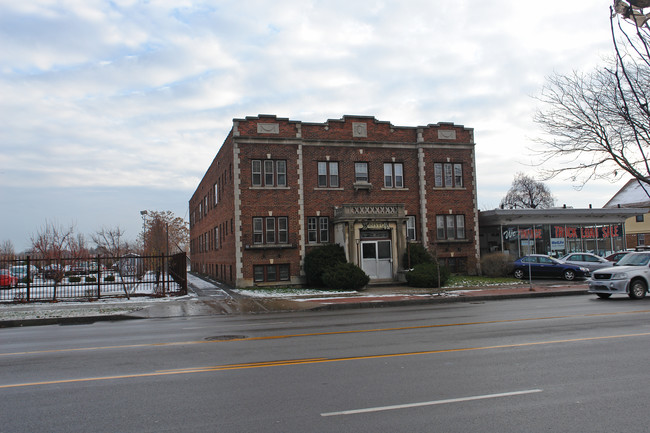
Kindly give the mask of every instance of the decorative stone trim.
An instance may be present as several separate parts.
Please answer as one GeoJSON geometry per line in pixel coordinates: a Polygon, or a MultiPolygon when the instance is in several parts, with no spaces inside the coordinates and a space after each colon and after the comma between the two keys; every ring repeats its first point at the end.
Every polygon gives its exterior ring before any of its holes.
{"type": "Polygon", "coordinates": [[[456,131],[454,130],[444,130],[440,129],[442,130],[438,130],[438,139],[451,140],[456,140],[456,131]]]}
{"type": "Polygon", "coordinates": [[[277,123],[257,123],[257,133],[275,134],[279,134],[279,124],[277,123]]]}

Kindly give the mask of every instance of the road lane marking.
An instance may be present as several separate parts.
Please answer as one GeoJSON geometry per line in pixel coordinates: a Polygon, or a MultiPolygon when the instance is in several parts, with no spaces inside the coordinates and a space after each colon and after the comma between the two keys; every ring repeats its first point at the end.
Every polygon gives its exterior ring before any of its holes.
{"type": "Polygon", "coordinates": [[[224,340],[202,340],[171,342],[153,343],[147,343],[123,345],[71,348],[16,352],[0,353],[0,357],[10,356],[40,354],[70,352],[138,348],[206,344],[245,341],[259,341],[283,339],[323,336],[341,335],[363,333],[388,332],[410,330],[429,329],[450,327],[523,322],[584,317],[597,317],[635,314],[650,313],[650,310],[636,310],[638,311],[601,313],[594,313],[575,315],[553,316],[531,318],[509,319],[486,321],[453,323],[443,324],[385,328],[366,329],[295,334],[274,335],[257,337],[249,337],[224,340]]]}
{"type": "Polygon", "coordinates": [[[440,400],[424,402],[413,403],[385,406],[341,411],[325,413],[321,413],[321,416],[325,417],[332,416],[351,415],[355,414],[377,412],[418,407],[438,405],[464,402],[488,399],[497,398],[509,397],[529,394],[542,392],[544,390],[538,389],[532,389],[530,390],[517,391],[492,394],[466,397],[440,400]]]}
{"type": "Polygon", "coordinates": [[[628,334],[619,335],[556,340],[488,346],[445,349],[387,354],[365,355],[351,357],[331,358],[312,358],[255,362],[199,367],[194,367],[171,370],[161,370],[147,373],[85,378],[69,379],[0,385],[0,389],[70,383],[136,378],[182,374],[191,374],[209,372],[283,366],[303,365],[324,363],[380,359],[399,357],[425,355],[500,349],[579,342],[626,338],[645,336],[650,336],[650,332],[646,333],[628,334]]]}

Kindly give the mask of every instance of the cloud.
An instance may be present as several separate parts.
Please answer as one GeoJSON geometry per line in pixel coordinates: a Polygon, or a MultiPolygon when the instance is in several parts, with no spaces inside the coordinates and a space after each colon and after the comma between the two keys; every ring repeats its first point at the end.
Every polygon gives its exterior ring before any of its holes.
{"type": "MultiPolygon", "coordinates": [[[[404,127],[449,121],[475,128],[479,202],[496,205],[518,171],[533,169],[529,150],[537,127],[531,122],[536,102],[531,96],[537,93],[548,74],[594,67],[609,50],[609,1],[601,0],[587,4],[550,0],[541,4],[495,0],[490,2],[409,0],[345,1],[340,0],[136,1],[35,0],[0,4],[0,143],[0,188],[17,188],[34,201],[42,200],[43,185],[65,191],[80,187],[111,188],[184,192],[188,199],[232,126],[232,118],[267,113],[309,122],[319,122],[349,114],[371,115],[404,127]]],[[[583,203],[585,194],[562,188],[563,200],[583,203]]],[[[17,224],[18,217],[3,217],[2,224],[17,224]]],[[[181,210],[188,204],[172,204],[181,210]]]]}

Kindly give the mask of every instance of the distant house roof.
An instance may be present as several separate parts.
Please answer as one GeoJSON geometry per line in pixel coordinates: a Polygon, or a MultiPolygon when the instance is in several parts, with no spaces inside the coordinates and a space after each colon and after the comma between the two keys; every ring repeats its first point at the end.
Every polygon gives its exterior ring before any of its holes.
{"type": "Polygon", "coordinates": [[[603,206],[604,208],[633,207],[646,207],[650,206],[650,199],[647,194],[650,193],[650,185],[644,182],[640,183],[635,179],[631,179],[603,206]]]}

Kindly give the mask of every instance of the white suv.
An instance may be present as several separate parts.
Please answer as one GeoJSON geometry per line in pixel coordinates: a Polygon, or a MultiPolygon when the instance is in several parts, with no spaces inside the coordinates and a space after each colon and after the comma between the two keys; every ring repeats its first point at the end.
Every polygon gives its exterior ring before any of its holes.
{"type": "Polygon", "coordinates": [[[589,284],[589,293],[593,293],[602,298],[608,298],[613,294],[626,294],[633,299],[641,299],[645,296],[650,286],[650,252],[636,252],[625,255],[615,266],[602,269],[593,272],[589,284]]]}

